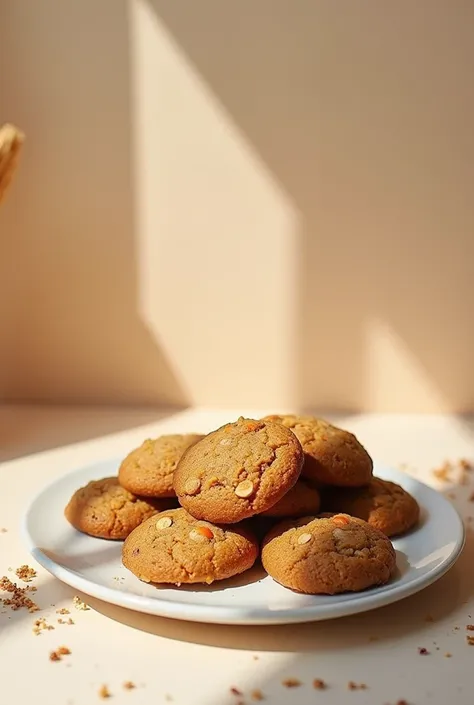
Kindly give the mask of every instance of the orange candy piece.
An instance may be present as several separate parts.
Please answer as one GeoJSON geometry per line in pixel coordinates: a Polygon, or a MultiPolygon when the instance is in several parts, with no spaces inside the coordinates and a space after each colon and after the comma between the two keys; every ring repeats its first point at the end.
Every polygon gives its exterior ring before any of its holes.
{"type": "Polygon", "coordinates": [[[197,532],[208,539],[212,539],[214,536],[212,532],[208,527],[204,526],[200,526],[196,528],[197,532]]]}
{"type": "Polygon", "coordinates": [[[334,522],[335,523],[341,526],[343,525],[347,525],[349,522],[349,520],[347,516],[341,514],[337,514],[332,517],[332,518],[334,522]]]}

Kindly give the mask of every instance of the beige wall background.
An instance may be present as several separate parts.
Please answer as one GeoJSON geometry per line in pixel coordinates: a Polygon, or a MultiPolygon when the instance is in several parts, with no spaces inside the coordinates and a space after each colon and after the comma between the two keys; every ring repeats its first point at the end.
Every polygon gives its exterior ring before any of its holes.
{"type": "Polygon", "coordinates": [[[0,120],[16,121],[28,134],[22,167],[0,216],[0,395],[3,400],[325,408],[352,410],[464,411],[474,408],[473,317],[474,209],[474,4],[460,1],[344,2],[295,0],[100,0],[5,0],[0,9],[0,120]]]}

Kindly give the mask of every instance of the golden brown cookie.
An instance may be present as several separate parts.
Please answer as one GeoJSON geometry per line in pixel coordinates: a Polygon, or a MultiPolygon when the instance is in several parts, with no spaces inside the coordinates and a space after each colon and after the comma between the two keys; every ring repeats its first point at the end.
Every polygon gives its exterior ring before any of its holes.
{"type": "Polygon", "coordinates": [[[179,585],[185,583],[210,583],[237,575],[252,567],[258,555],[258,543],[255,537],[241,527],[219,527],[207,522],[194,519],[186,510],[180,508],[160,513],[144,522],[131,533],[123,545],[122,558],[124,566],[142,581],[156,583],[165,583],[179,585]]]}
{"type": "Polygon", "coordinates": [[[324,420],[308,416],[284,415],[270,415],[263,419],[268,421],[279,422],[291,429],[300,441],[305,453],[305,460],[302,475],[314,482],[321,485],[350,486],[362,486],[368,483],[372,477],[373,465],[371,457],[357,439],[354,434],[330,424],[324,420]]]}
{"type": "Polygon", "coordinates": [[[142,496],[153,497],[170,497],[175,496],[173,485],[173,475],[176,467],[184,451],[203,437],[202,435],[192,434],[183,435],[179,434],[164,435],[154,440],[150,439],[145,440],[142,445],[130,452],[120,465],[119,472],[119,480],[121,485],[132,493],[142,496]]]}
{"type": "Polygon", "coordinates": [[[262,516],[279,518],[307,516],[311,514],[318,514],[320,507],[320,495],[318,490],[303,479],[300,478],[292,488],[274,505],[263,513],[262,516]]]}
{"type": "Polygon", "coordinates": [[[174,474],[174,488],[181,505],[197,518],[224,524],[237,522],[267,510],[282,498],[296,482],[300,474],[303,461],[303,451],[295,435],[281,424],[240,418],[237,422],[227,424],[208,435],[184,453],[174,474]]]}
{"type": "Polygon", "coordinates": [[[381,532],[362,520],[343,514],[337,514],[329,518],[306,517],[299,520],[282,522],[275,527],[264,540],[261,557],[264,568],[277,582],[296,591],[311,594],[333,594],[366,590],[370,587],[387,583],[396,569],[396,554],[390,540],[381,532]]]}
{"type": "Polygon", "coordinates": [[[413,527],[419,521],[420,509],[418,503],[407,491],[395,483],[374,477],[367,487],[349,489],[331,488],[324,499],[324,506],[328,511],[343,512],[364,520],[388,536],[400,535],[413,527]]]}
{"type": "Polygon", "coordinates": [[[173,500],[148,500],[137,497],[119,485],[117,477],[110,477],[99,480],[89,482],[86,486],[77,490],[71,498],[65,509],[65,517],[77,530],[95,537],[110,539],[123,539],[144,520],[156,513],[170,504],[173,500]]]}

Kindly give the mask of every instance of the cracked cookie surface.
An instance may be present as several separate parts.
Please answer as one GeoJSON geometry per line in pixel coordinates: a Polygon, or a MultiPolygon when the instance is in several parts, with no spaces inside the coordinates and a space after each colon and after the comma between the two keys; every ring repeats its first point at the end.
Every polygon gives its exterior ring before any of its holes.
{"type": "Polygon", "coordinates": [[[144,520],[169,506],[172,500],[154,501],[137,497],[119,485],[117,477],[110,477],[90,482],[76,491],[68,502],[64,512],[66,518],[75,529],[95,537],[120,540],[124,539],[144,520]]]}
{"type": "Polygon", "coordinates": [[[373,471],[373,463],[371,457],[358,440],[354,434],[333,425],[324,420],[309,416],[285,415],[271,415],[263,418],[267,421],[279,422],[292,431],[300,441],[305,454],[305,460],[302,472],[303,476],[320,485],[351,486],[364,486],[370,481],[373,471]]]}
{"type": "Polygon", "coordinates": [[[227,424],[206,436],[200,441],[185,451],[174,474],[174,488],[181,505],[195,517],[222,524],[234,523],[265,511],[278,502],[295,484],[300,474],[304,457],[300,442],[292,432],[281,424],[241,418],[237,422],[227,424]]]}
{"type": "Polygon", "coordinates": [[[318,513],[320,508],[320,495],[317,489],[304,480],[300,478],[292,488],[274,505],[269,509],[262,513],[262,516],[267,517],[283,518],[288,517],[300,517],[318,513]]]}
{"type": "Polygon", "coordinates": [[[378,478],[373,478],[367,487],[350,489],[330,489],[324,500],[324,506],[328,511],[343,512],[367,521],[371,525],[380,530],[388,536],[395,536],[404,533],[416,525],[419,520],[420,510],[417,500],[398,484],[378,478]]]}
{"type": "Polygon", "coordinates": [[[163,512],[145,521],[131,533],[124,543],[122,551],[122,560],[125,567],[142,581],[160,584],[210,583],[232,577],[243,572],[252,567],[258,555],[258,543],[255,537],[245,529],[241,527],[216,526],[208,522],[195,519],[183,508],[163,512]]]}
{"type": "Polygon", "coordinates": [[[364,521],[344,514],[337,514],[329,518],[308,517],[293,521],[282,522],[272,529],[264,540],[261,557],[264,568],[278,583],[296,591],[309,594],[331,594],[359,591],[388,582],[396,567],[396,555],[392,543],[384,534],[364,521]]]}
{"type": "Polygon", "coordinates": [[[132,493],[142,496],[153,497],[170,497],[175,496],[173,485],[173,475],[177,465],[184,451],[204,436],[196,434],[171,434],[161,436],[156,439],[147,439],[137,448],[130,452],[122,462],[119,469],[119,480],[121,485],[132,493]]]}

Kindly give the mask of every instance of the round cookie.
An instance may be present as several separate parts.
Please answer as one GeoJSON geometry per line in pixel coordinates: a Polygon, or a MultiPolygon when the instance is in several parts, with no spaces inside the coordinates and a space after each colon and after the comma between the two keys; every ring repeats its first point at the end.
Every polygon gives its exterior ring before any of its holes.
{"type": "Polygon", "coordinates": [[[184,451],[203,437],[202,435],[192,434],[183,435],[179,434],[163,435],[156,439],[147,439],[137,448],[130,452],[122,462],[119,469],[119,480],[121,485],[132,493],[142,496],[153,497],[171,497],[176,495],[173,489],[173,475],[176,467],[184,451]]]}
{"type": "Polygon", "coordinates": [[[174,488],[181,505],[196,518],[223,524],[234,523],[265,511],[278,502],[295,484],[300,474],[304,458],[301,445],[293,433],[280,424],[239,418],[237,422],[227,424],[206,436],[184,453],[174,474],[174,488]]]}
{"type": "Polygon", "coordinates": [[[170,500],[157,501],[139,498],[129,492],[120,485],[116,477],[110,477],[99,480],[92,481],[75,492],[69,501],[64,512],[66,518],[74,528],[82,532],[99,538],[123,540],[142,522],[170,504],[170,500]]]}
{"type": "Polygon", "coordinates": [[[381,532],[362,520],[343,514],[337,514],[329,518],[306,517],[299,520],[282,522],[273,529],[264,540],[261,557],[263,566],[270,576],[284,586],[299,592],[310,594],[332,594],[361,591],[370,587],[387,583],[394,572],[396,565],[396,554],[390,540],[381,532]]]}
{"type": "Polygon", "coordinates": [[[374,477],[366,487],[350,489],[331,489],[324,500],[324,506],[328,511],[343,512],[364,520],[388,536],[394,536],[402,534],[410,529],[419,521],[420,509],[416,500],[398,484],[374,477]]]}
{"type": "Polygon", "coordinates": [[[196,520],[183,507],[161,513],[144,522],[131,533],[124,543],[122,551],[123,565],[141,580],[147,582],[179,585],[185,583],[210,583],[232,577],[245,571],[252,567],[258,555],[259,549],[257,539],[241,527],[219,527],[207,522],[196,520]]]}
{"type": "Polygon", "coordinates": [[[284,415],[270,415],[263,420],[278,422],[291,429],[300,441],[305,453],[305,460],[302,472],[303,476],[320,485],[350,486],[355,487],[366,485],[371,479],[373,471],[373,463],[371,457],[353,434],[337,427],[323,420],[308,416],[284,415]]]}
{"type": "Polygon", "coordinates": [[[320,495],[317,489],[303,479],[299,479],[293,487],[274,505],[269,509],[263,512],[261,516],[280,518],[291,517],[300,517],[318,513],[320,508],[320,495]]]}

